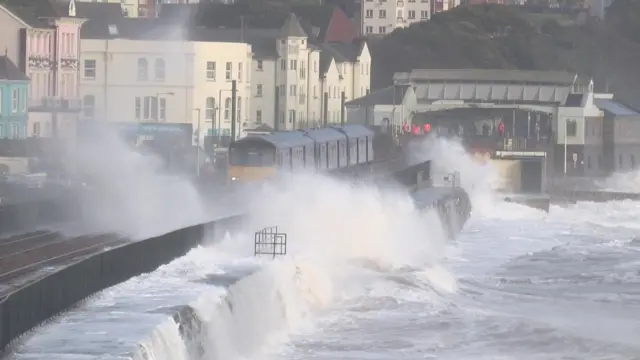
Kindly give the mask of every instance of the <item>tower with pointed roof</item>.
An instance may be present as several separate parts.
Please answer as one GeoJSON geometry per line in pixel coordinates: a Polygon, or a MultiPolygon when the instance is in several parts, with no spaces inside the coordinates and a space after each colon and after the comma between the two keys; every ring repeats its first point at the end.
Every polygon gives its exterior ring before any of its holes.
{"type": "Polygon", "coordinates": [[[294,130],[300,127],[299,123],[304,120],[300,118],[303,113],[306,113],[303,99],[306,97],[307,90],[304,85],[307,81],[302,81],[301,77],[306,75],[308,52],[308,36],[302,27],[296,15],[292,13],[286,20],[280,29],[276,40],[279,58],[277,81],[279,94],[278,99],[278,111],[277,128],[281,130],[294,130]]]}

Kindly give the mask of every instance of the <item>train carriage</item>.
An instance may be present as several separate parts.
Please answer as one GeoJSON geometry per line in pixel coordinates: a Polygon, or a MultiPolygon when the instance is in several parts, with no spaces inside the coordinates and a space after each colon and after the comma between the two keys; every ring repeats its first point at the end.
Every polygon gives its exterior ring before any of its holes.
{"type": "Polygon", "coordinates": [[[281,171],[313,170],[322,172],[327,171],[343,170],[350,171],[349,167],[355,167],[373,162],[374,158],[374,148],[373,144],[375,133],[363,125],[347,125],[345,126],[331,126],[326,128],[284,132],[277,132],[272,134],[249,136],[230,144],[229,158],[230,164],[228,174],[230,180],[239,180],[243,182],[248,182],[265,179],[274,176],[281,171]]]}
{"type": "Polygon", "coordinates": [[[352,166],[356,165],[369,163],[373,161],[373,141],[375,134],[373,131],[366,127],[359,125],[346,125],[342,126],[333,126],[331,127],[345,134],[347,138],[347,160],[348,166],[352,166]]]}
{"type": "Polygon", "coordinates": [[[338,169],[341,163],[338,147],[340,141],[346,141],[346,136],[342,133],[331,128],[322,128],[320,129],[312,129],[304,131],[304,134],[314,141],[316,169],[320,171],[338,169]]]}
{"type": "Polygon", "coordinates": [[[302,169],[315,166],[312,160],[314,145],[314,141],[301,132],[280,132],[271,134],[244,137],[230,145],[229,160],[230,164],[228,177],[232,180],[253,181],[265,179],[273,176],[279,171],[283,170],[288,171],[302,169]]]}

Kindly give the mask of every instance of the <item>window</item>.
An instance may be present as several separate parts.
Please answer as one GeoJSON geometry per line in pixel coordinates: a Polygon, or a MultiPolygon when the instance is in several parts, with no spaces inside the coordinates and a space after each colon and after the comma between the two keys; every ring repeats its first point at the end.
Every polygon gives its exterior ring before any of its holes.
{"type": "Polygon", "coordinates": [[[305,63],[304,61],[300,61],[300,77],[301,79],[305,79],[306,77],[306,72],[305,63]]]}
{"type": "Polygon", "coordinates": [[[167,108],[166,98],[160,98],[159,101],[159,119],[165,121],[166,121],[166,106],[167,108]]]}
{"type": "Polygon", "coordinates": [[[635,169],[636,166],[635,162],[635,158],[634,154],[630,154],[630,163],[631,169],[635,169]]]}
{"type": "Polygon", "coordinates": [[[12,92],[12,113],[14,113],[18,112],[19,106],[19,91],[18,89],[14,89],[12,92]]]}
{"type": "Polygon", "coordinates": [[[82,107],[83,105],[83,114],[84,118],[91,119],[93,119],[95,115],[95,97],[92,95],[85,95],[83,98],[82,107]]]}
{"type": "Polygon", "coordinates": [[[290,89],[289,94],[291,96],[296,96],[297,90],[297,86],[295,85],[290,85],[290,89]]]}
{"type": "Polygon", "coordinates": [[[158,109],[158,105],[156,96],[149,96],[144,98],[136,97],[135,100],[135,111],[136,119],[141,120],[157,119],[158,109]]]}
{"type": "Polygon", "coordinates": [[[415,19],[416,12],[413,10],[409,10],[408,13],[408,18],[411,19],[415,19]]]}
{"type": "Polygon", "coordinates": [[[224,117],[225,120],[229,120],[230,115],[231,103],[231,98],[227,97],[225,100],[225,104],[224,117]]]}
{"type": "Polygon", "coordinates": [[[135,117],[138,121],[141,118],[142,106],[140,97],[136,97],[135,100],[135,117]]]}
{"type": "Polygon", "coordinates": [[[386,10],[381,9],[380,11],[379,9],[379,18],[383,19],[386,18],[386,10]]]}
{"type": "Polygon", "coordinates": [[[257,70],[262,71],[263,69],[263,61],[261,60],[257,60],[256,65],[257,70]]]}
{"type": "Polygon", "coordinates": [[[285,59],[281,59],[280,64],[281,66],[281,70],[285,71],[286,69],[286,61],[285,59]]]}
{"type": "Polygon", "coordinates": [[[567,121],[566,119],[566,128],[567,136],[576,136],[577,134],[577,121],[572,119],[568,119],[567,121]]]}
{"type": "Polygon", "coordinates": [[[142,58],[138,59],[138,70],[137,68],[138,76],[138,80],[141,81],[147,81],[148,79],[148,63],[146,59],[142,58]]]}
{"type": "Polygon", "coordinates": [[[623,167],[623,157],[620,153],[619,158],[619,168],[622,169],[623,167]]]}
{"type": "Polygon", "coordinates": [[[428,19],[429,15],[428,17],[428,11],[423,11],[425,10],[421,11],[421,19],[428,19]]]}
{"type": "Polygon", "coordinates": [[[0,88],[0,114],[2,111],[2,106],[4,101],[3,96],[3,89],[0,88]]]}
{"type": "Polygon", "coordinates": [[[280,85],[280,92],[279,96],[282,97],[286,96],[286,89],[285,85],[280,85]]]}
{"type": "Polygon", "coordinates": [[[205,119],[213,121],[215,114],[215,98],[211,97],[206,98],[205,115],[205,119]]]}
{"type": "Polygon", "coordinates": [[[293,110],[290,110],[289,113],[289,123],[291,123],[295,124],[296,114],[297,113],[293,110]]]}
{"type": "Polygon", "coordinates": [[[261,110],[257,110],[256,113],[255,123],[260,124],[262,123],[262,112],[261,110]]]}
{"type": "Polygon", "coordinates": [[[40,137],[40,123],[37,122],[33,124],[32,131],[32,136],[36,137],[40,137]]]}
{"type": "Polygon", "coordinates": [[[226,62],[226,68],[225,79],[228,81],[232,80],[232,63],[230,62],[226,62]]]}
{"type": "Polygon", "coordinates": [[[258,97],[262,97],[263,91],[263,86],[262,84],[258,84],[256,88],[256,96],[258,97]]]}
{"type": "Polygon", "coordinates": [[[236,121],[240,121],[241,120],[241,116],[242,112],[241,113],[242,105],[242,99],[243,98],[239,97],[237,99],[237,116],[236,121]]]}
{"type": "Polygon", "coordinates": [[[211,81],[215,81],[216,79],[216,62],[212,61],[208,61],[206,64],[206,76],[207,80],[211,81]]]}
{"type": "Polygon", "coordinates": [[[243,64],[244,63],[240,62],[238,64],[238,76],[237,78],[238,82],[242,82],[243,66],[243,64]]]}
{"type": "Polygon", "coordinates": [[[96,77],[96,60],[84,60],[84,73],[83,75],[84,79],[95,79],[96,77]]]}
{"type": "Polygon", "coordinates": [[[379,29],[379,33],[381,34],[385,34],[386,32],[386,27],[384,26],[380,26],[379,29]]]}
{"type": "Polygon", "coordinates": [[[12,127],[12,135],[11,137],[15,139],[20,138],[20,126],[16,124],[13,124],[12,127]]]}
{"type": "Polygon", "coordinates": [[[297,70],[297,61],[295,60],[290,60],[290,70],[297,70]]]}
{"type": "Polygon", "coordinates": [[[366,18],[373,18],[373,10],[366,10],[366,18]]]}
{"type": "Polygon", "coordinates": [[[155,60],[155,79],[161,81],[165,80],[165,61],[159,58],[155,60]]]}
{"type": "Polygon", "coordinates": [[[366,26],[366,33],[368,34],[372,34],[373,32],[373,26],[366,26]]]}

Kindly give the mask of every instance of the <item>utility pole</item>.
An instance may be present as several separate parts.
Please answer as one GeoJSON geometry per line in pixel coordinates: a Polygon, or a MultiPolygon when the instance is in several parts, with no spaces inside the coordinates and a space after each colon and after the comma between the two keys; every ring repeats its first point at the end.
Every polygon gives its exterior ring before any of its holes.
{"type": "Polygon", "coordinates": [[[236,138],[236,122],[237,112],[236,108],[237,84],[236,80],[232,80],[231,95],[231,135],[230,143],[231,143],[235,142],[236,138]]]}
{"type": "Polygon", "coordinates": [[[201,125],[201,112],[200,108],[197,108],[193,110],[197,112],[197,120],[198,125],[197,130],[196,147],[196,174],[199,178],[200,174],[200,162],[201,156],[200,151],[200,140],[202,128],[201,125]]]}
{"type": "Polygon", "coordinates": [[[343,90],[341,93],[341,125],[344,126],[345,124],[345,97],[346,99],[345,93],[343,90]]]}

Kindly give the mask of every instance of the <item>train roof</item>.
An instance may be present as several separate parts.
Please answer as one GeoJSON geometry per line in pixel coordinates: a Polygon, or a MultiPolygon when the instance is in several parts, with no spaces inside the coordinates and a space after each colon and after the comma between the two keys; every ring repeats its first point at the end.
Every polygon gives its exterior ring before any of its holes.
{"type": "Polygon", "coordinates": [[[339,140],[346,140],[345,134],[335,129],[331,128],[321,128],[317,129],[312,129],[302,130],[306,135],[315,141],[322,142],[332,141],[339,140]]]}
{"type": "Polygon", "coordinates": [[[314,143],[312,139],[308,137],[303,133],[298,131],[290,131],[286,132],[277,132],[270,134],[255,136],[251,138],[258,138],[263,140],[271,144],[277,148],[285,148],[299,146],[304,146],[313,145],[314,143]]]}
{"type": "Polygon", "coordinates": [[[344,133],[349,137],[360,137],[373,136],[375,133],[370,129],[365,126],[353,124],[354,125],[331,126],[333,128],[344,133]]]}

